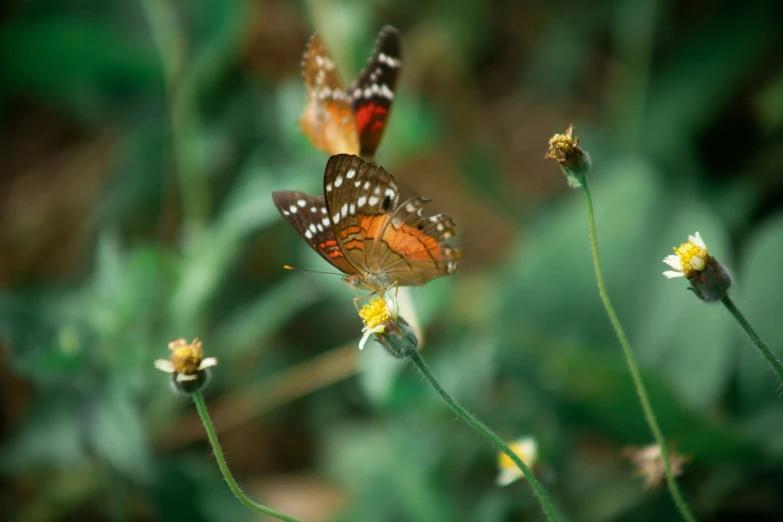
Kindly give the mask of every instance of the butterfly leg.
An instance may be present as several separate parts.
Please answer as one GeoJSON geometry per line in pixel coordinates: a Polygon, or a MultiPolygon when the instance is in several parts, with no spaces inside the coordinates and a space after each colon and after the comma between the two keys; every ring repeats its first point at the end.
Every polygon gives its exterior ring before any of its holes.
{"type": "MultiPolygon", "coordinates": [[[[374,292],[371,293],[362,295],[361,296],[357,295],[356,296],[353,300],[355,308],[356,308],[357,312],[360,312],[360,309],[358,305],[358,302],[364,299],[365,299],[369,298],[377,294],[374,292]]],[[[356,291],[354,288],[354,292],[356,293],[356,291]]]]}

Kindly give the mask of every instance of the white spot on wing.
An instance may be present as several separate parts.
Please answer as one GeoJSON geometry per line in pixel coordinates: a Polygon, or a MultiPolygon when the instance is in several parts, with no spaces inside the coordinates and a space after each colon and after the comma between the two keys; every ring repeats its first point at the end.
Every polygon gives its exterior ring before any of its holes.
{"type": "Polygon", "coordinates": [[[339,212],[333,215],[332,222],[335,224],[339,223],[340,219],[340,214],[339,212]]]}
{"type": "Polygon", "coordinates": [[[339,174],[334,183],[335,188],[339,187],[342,185],[343,179],[341,175],[340,176],[339,174]]]}
{"type": "Polygon", "coordinates": [[[380,92],[381,95],[389,100],[393,100],[394,98],[394,94],[384,83],[381,87],[380,92]]]}
{"type": "Polygon", "coordinates": [[[325,226],[329,226],[330,224],[329,218],[328,217],[324,217],[322,220],[323,225],[325,226]]]}
{"type": "Polygon", "coordinates": [[[306,230],[304,235],[305,235],[306,238],[311,239],[312,239],[313,235],[311,231],[310,230],[306,230]]]}
{"type": "Polygon", "coordinates": [[[350,204],[349,211],[350,214],[353,215],[355,214],[356,208],[354,204],[350,204]]]}
{"type": "Polygon", "coordinates": [[[369,199],[369,205],[372,206],[376,205],[378,203],[379,199],[379,198],[375,196],[371,196],[369,199]]]}
{"type": "Polygon", "coordinates": [[[289,208],[290,212],[292,213],[296,213],[297,211],[297,207],[295,205],[291,205],[289,208]]]}
{"type": "Polygon", "coordinates": [[[347,172],[346,177],[348,179],[352,179],[356,174],[356,170],[354,169],[352,169],[347,172]]]}
{"type": "Polygon", "coordinates": [[[327,192],[331,192],[332,190],[332,185],[330,182],[328,185],[327,183],[326,190],[327,192]]]}
{"type": "Polygon", "coordinates": [[[367,202],[367,198],[366,196],[362,196],[358,198],[357,203],[356,202],[357,207],[361,207],[367,202]]]}
{"type": "Polygon", "coordinates": [[[347,216],[348,210],[348,205],[346,202],[342,207],[340,211],[340,212],[342,216],[343,217],[347,216]]]}
{"type": "Polygon", "coordinates": [[[309,227],[308,227],[311,232],[315,233],[317,229],[315,224],[310,224],[309,227]]]}
{"type": "Polygon", "coordinates": [[[306,201],[303,199],[299,199],[297,203],[299,207],[300,207],[304,208],[306,205],[306,201]]]}

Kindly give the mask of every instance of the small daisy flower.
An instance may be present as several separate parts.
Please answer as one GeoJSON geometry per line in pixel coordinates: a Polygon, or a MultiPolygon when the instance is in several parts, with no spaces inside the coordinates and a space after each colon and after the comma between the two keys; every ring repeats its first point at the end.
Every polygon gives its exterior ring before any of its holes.
{"type": "MultiPolygon", "coordinates": [[[[660,448],[656,443],[645,447],[628,447],[623,450],[623,455],[630,460],[636,469],[636,475],[644,478],[644,489],[649,490],[661,484],[665,476],[665,470],[660,448]]],[[[674,451],[669,451],[669,459],[672,473],[675,477],[680,476],[683,472],[683,465],[690,460],[689,456],[680,455],[674,451]]]]}
{"type": "Polygon", "coordinates": [[[589,155],[578,146],[579,142],[579,138],[573,135],[573,123],[564,134],[556,134],[549,141],[549,149],[545,155],[545,159],[554,159],[560,164],[561,168],[568,179],[569,185],[574,188],[582,187],[585,176],[591,167],[591,161],[589,155]]]}
{"type": "Polygon", "coordinates": [[[694,235],[689,235],[689,242],[674,248],[675,254],[668,256],[662,261],[674,269],[673,271],[666,271],[662,274],[668,278],[690,277],[696,272],[705,270],[709,256],[708,249],[699,232],[694,235]]]}
{"type": "MultiPolygon", "coordinates": [[[[523,462],[527,466],[532,469],[538,461],[538,448],[536,440],[531,437],[524,437],[508,444],[511,449],[523,462]]],[[[499,452],[498,459],[498,464],[499,472],[496,478],[496,484],[502,487],[510,484],[521,478],[525,478],[523,473],[509,456],[502,452],[499,452]]]]}
{"type": "Polygon", "coordinates": [[[213,357],[203,358],[202,343],[196,337],[190,344],[183,339],[178,339],[169,343],[168,347],[171,352],[170,359],[159,359],[154,362],[155,367],[159,370],[172,375],[174,388],[186,393],[193,393],[199,390],[206,382],[208,375],[206,370],[217,365],[217,358],[213,357]]]}
{"type": "Polygon", "coordinates": [[[362,349],[371,335],[393,356],[397,358],[405,358],[412,350],[416,350],[418,343],[417,337],[411,326],[399,315],[396,300],[390,295],[385,298],[378,296],[362,307],[359,314],[364,324],[363,335],[358,348],[362,349]]]}
{"type": "Polygon", "coordinates": [[[675,270],[664,271],[663,275],[669,279],[678,278],[687,278],[691,284],[691,288],[698,297],[707,302],[711,302],[719,300],[725,295],[732,282],[730,274],[715,258],[710,255],[707,246],[698,231],[694,235],[690,235],[688,242],[674,248],[675,253],[664,258],[663,262],[675,270]]]}

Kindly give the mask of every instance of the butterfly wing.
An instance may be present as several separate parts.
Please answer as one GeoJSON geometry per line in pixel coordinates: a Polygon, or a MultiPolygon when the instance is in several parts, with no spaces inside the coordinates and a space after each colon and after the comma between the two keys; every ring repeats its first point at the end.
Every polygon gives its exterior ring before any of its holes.
{"type": "Polygon", "coordinates": [[[379,144],[387,123],[392,103],[399,70],[401,66],[401,48],[399,32],[391,26],[386,26],[379,33],[375,49],[367,64],[357,79],[348,90],[351,97],[361,156],[372,158],[379,144]]]}
{"type": "Polygon", "coordinates": [[[428,200],[415,196],[407,201],[396,210],[383,230],[371,256],[373,261],[368,269],[372,272],[384,273],[388,279],[402,286],[416,286],[423,285],[435,278],[453,273],[457,267],[457,261],[463,257],[463,252],[450,246],[445,242],[456,233],[456,226],[452,219],[444,214],[427,217],[422,215],[423,206],[428,200]]]}
{"type": "Polygon", "coordinates": [[[324,176],[324,191],[328,215],[335,232],[335,238],[346,257],[360,273],[367,274],[370,259],[368,255],[380,233],[384,228],[399,200],[399,190],[391,175],[382,168],[355,156],[343,154],[331,157],[327,164],[324,176]]]}
{"type": "Polygon", "coordinates": [[[303,132],[307,135],[314,147],[332,154],[343,153],[359,153],[359,139],[354,118],[351,97],[346,93],[332,58],[319,34],[317,33],[311,37],[304,55],[302,66],[306,90],[306,105],[299,122],[303,132]]]}
{"type": "Polygon", "coordinates": [[[343,273],[352,275],[357,272],[346,259],[337,242],[328,216],[325,201],[323,197],[310,196],[297,191],[282,191],[272,193],[273,203],[284,218],[303,238],[317,252],[327,261],[343,273]]]}

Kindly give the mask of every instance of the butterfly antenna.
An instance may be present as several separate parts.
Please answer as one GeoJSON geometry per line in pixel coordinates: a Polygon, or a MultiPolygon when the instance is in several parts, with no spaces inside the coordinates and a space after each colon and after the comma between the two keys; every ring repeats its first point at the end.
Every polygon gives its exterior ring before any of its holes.
{"type": "Polygon", "coordinates": [[[287,270],[294,271],[300,271],[313,273],[331,275],[335,275],[343,277],[343,274],[333,272],[319,271],[299,268],[288,265],[284,265],[283,268],[287,270]]]}

